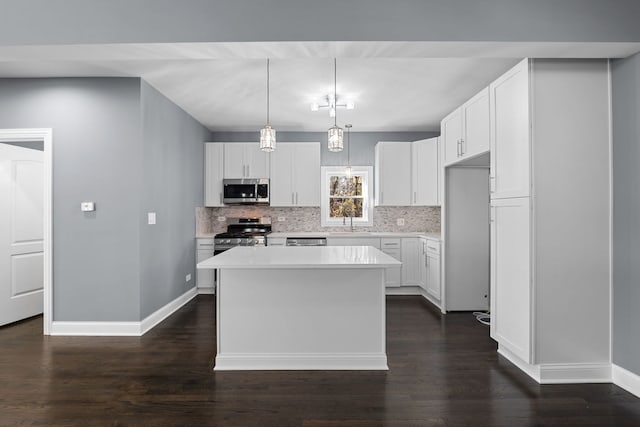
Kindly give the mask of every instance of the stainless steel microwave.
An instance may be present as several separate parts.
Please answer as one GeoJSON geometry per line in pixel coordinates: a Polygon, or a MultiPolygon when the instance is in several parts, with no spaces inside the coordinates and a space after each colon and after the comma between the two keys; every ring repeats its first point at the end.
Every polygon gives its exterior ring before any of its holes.
{"type": "Polygon", "coordinates": [[[262,178],[260,179],[223,179],[223,204],[269,204],[269,197],[270,193],[269,184],[269,179],[262,178]]]}

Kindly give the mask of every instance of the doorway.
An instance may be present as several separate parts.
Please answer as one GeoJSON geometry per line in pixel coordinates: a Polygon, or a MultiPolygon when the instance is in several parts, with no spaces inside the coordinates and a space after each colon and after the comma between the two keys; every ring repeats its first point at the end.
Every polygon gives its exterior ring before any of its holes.
{"type": "MultiPolygon", "coordinates": [[[[3,285],[9,292],[3,292],[3,311],[17,320],[23,315],[36,315],[42,306],[44,335],[49,335],[52,317],[52,129],[0,129],[0,144],[3,150],[0,154],[11,161],[3,161],[4,175],[2,185],[5,198],[2,209],[6,209],[3,222],[0,226],[4,228],[0,233],[8,242],[0,242],[5,247],[0,252],[3,258],[0,262],[3,267],[3,285]],[[40,276],[42,280],[41,290],[38,284],[40,276]],[[42,223],[42,229],[38,228],[36,222],[42,223]]],[[[10,324],[11,318],[7,319],[2,322],[10,324]]]]}

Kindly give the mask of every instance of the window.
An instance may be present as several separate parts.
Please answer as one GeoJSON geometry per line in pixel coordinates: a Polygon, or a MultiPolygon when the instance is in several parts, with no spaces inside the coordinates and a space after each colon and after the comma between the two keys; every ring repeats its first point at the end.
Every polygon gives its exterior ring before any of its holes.
{"type": "Polygon", "coordinates": [[[351,222],[358,226],[369,226],[373,224],[373,204],[372,167],[368,166],[360,167],[351,167],[350,174],[345,167],[322,167],[322,177],[321,226],[350,226],[351,222]]]}

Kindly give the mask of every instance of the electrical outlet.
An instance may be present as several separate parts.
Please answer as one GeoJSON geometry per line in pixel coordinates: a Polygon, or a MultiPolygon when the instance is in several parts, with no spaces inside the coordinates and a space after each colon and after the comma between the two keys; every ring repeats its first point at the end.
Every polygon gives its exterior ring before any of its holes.
{"type": "Polygon", "coordinates": [[[404,226],[405,224],[405,219],[403,218],[398,218],[397,221],[397,226],[404,226]]]}
{"type": "Polygon", "coordinates": [[[217,219],[218,222],[224,222],[226,221],[226,217],[224,216],[218,216],[217,219]]]}
{"type": "Polygon", "coordinates": [[[148,225],[155,225],[156,223],[156,213],[154,212],[149,212],[148,215],[148,225]]]}
{"type": "Polygon", "coordinates": [[[186,277],[186,282],[189,282],[191,279],[191,274],[187,274],[186,277]]]}
{"type": "Polygon", "coordinates": [[[278,222],[284,222],[286,221],[286,217],[280,216],[278,218],[278,222]]]}

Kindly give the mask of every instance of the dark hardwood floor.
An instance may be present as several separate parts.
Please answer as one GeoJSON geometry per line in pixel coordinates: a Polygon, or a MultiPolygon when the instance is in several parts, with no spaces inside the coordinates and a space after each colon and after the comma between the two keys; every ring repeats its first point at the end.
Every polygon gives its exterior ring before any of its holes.
{"type": "Polygon", "coordinates": [[[215,351],[214,302],[213,296],[199,296],[143,337],[42,337],[42,317],[36,317],[0,329],[0,425],[76,426],[110,425],[117,426],[384,426],[600,426],[617,425],[640,426],[640,399],[611,384],[577,385],[539,385],[497,354],[495,344],[488,336],[488,327],[480,324],[468,313],[441,315],[419,297],[389,297],[387,308],[387,345],[390,370],[386,372],[310,371],[212,372],[215,351]]]}

